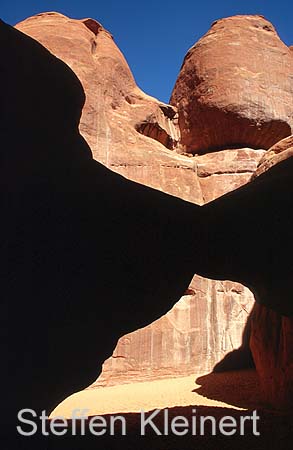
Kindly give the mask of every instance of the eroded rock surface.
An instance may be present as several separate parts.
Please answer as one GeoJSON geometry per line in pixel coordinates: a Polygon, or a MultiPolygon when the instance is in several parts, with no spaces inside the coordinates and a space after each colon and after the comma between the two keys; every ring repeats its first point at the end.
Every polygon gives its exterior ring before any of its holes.
{"type": "MultiPolygon", "coordinates": [[[[197,157],[188,157],[169,150],[175,148],[180,138],[177,111],[173,106],[164,104],[142,92],[136,85],[125,58],[115,44],[112,35],[93,19],[74,20],[57,13],[46,13],[30,18],[19,24],[17,28],[35,38],[73,69],[81,81],[86,94],[86,102],[81,116],[80,130],[92,149],[94,158],[128,178],[196,203],[203,204],[247,182],[256,168],[264,150],[257,151],[250,149],[227,150],[197,157]]],[[[183,297],[170,313],[149,326],[120,339],[112,357],[105,363],[102,378],[98,383],[117,383],[133,380],[187,374],[200,370],[210,370],[225,354],[241,345],[242,332],[253,302],[253,295],[245,288],[230,283],[213,281],[195,276],[189,289],[192,294],[183,297]],[[182,329],[183,318],[187,321],[182,329]],[[212,305],[212,297],[217,304],[212,305]]]]}
{"type": "Polygon", "coordinates": [[[258,166],[259,162],[265,153],[265,150],[255,150],[245,148],[241,149],[233,150],[232,149],[209,153],[196,157],[197,167],[197,173],[202,192],[203,202],[206,203],[247,183],[258,166]]]}
{"type": "Polygon", "coordinates": [[[56,56],[68,64],[81,81],[86,95],[86,100],[80,124],[80,131],[90,146],[94,158],[113,170],[131,179],[180,197],[186,199],[192,199],[198,203],[202,201],[200,189],[192,161],[168,150],[176,147],[179,137],[178,116],[175,108],[143,93],[137,86],[127,62],[115,43],[111,34],[100,24],[92,19],[75,20],[58,13],[43,13],[25,20],[15,27],[37,40],[56,56]]]}
{"type": "Polygon", "coordinates": [[[293,321],[292,317],[285,317],[270,309],[262,305],[256,304],[253,311],[251,323],[251,332],[250,345],[258,374],[263,396],[268,405],[280,409],[293,409],[293,321]]]}
{"type": "Polygon", "coordinates": [[[292,134],[293,118],[292,108],[293,100],[293,63],[292,52],[279,38],[272,24],[261,16],[234,16],[216,21],[208,32],[188,51],[172,94],[171,104],[178,108],[181,134],[181,143],[185,151],[193,153],[204,153],[211,150],[232,147],[236,148],[245,147],[267,149],[284,137],[292,134]]]}
{"type": "MultiPolygon", "coordinates": [[[[263,305],[255,304],[251,318],[251,327],[250,346],[256,367],[258,373],[263,396],[268,405],[280,409],[293,409],[293,318],[285,316],[263,305]]],[[[273,167],[293,156],[293,136],[290,136],[277,143],[264,154],[257,169],[253,175],[252,179],[254,179],[270,170],[273,167]]],[[[280,278],[280,296],[282,296],[282,281],[280,278]]]]}
{"type": "MultiPolygon", "coordinates": [[[[260,16],[240,16],[217,21],[210,30],[187,54],[172,96],[172,106],[162,103],[139,90],[124,57],[115,44],[111,35],[97,22],[91,19],[73,20],[57,13],[46,13],[28,19],[16,27],[38,40],[73,69],[81,81],[86,94],[86,100],[79,129],[92,148],[94,159],[130,179],[201,205],[239,187],[277,162],[291,155],[290,137],[271,148],[279,140],[292,134],[292,105],[293,101],[292,74],[292,53],[280,40],[271,24],[260,16]],[[178,154],[183,151],[194,153],[194,158],[178,154]]],[[[152,324],[122,337],[119,341],[112,357],[105,362],[102,375],[96,384],[100,385],[115,384],[128,381],[187,374],[200,371],[208,371],[230,351],[241,346],[243,329],[254,301],[252,293],[238,283],[213,281],[195,275],[186,293],[170,312],[152,324]]],[[[259,337],[251,343],[258,369],[264,380],[271,380],[271,369],[277,381],[282,376],[285,359],[272,363],[275,354],[268,349],[281,329],[290,332],[288,326],[277,328],[276,335],[267,334],[270,326],[275,327],[276,313],[272,319],[268,312],[256,315],[263,325],[253,336],[259,337]],[[259,352],[268,353],[268,361],[264,364],[259,352]]],[[[178,237],[184,230],[178,230],[178,237]]]]}
{"type": "Polygon", "coordinates": [[[253,174],[252,179],[253,179],[265,172],[278,163],[285,160],[293,155],[293,134],[277,143],[264,153],[263,157],[260,160],[257,169],[253,174]]]}
{"type": "Polygon", "coordinates": [[[240,284],[227,281],[213,281],[199,276],[195,276],[185,294],[166,315],[144,328],[124,336],[119,340],[112,357],[104,363],[102,374],[93,386],[106,386],[123,383],[128,383],[134,380],[139,381],[186,375],[194,373],[206,373],[212,370],[216,363],[222,359],[227,353],[236,349],[241,344],[243,331],[253,303],[253,297],[250,291],[240,284]]]}

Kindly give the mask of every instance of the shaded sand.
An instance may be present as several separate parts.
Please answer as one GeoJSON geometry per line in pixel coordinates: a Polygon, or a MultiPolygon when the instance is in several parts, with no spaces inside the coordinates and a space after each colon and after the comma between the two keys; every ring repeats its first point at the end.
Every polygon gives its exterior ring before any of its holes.
{"type": "Polygon", "coordinates": [[[51,417],[60,416],[71,418],[73,409],[88,409],[87,416],[98,415],[146,411],[181,406],[197,406],[228,407],[236,410],[243,409],[254,409],[261,406],[257,377],[254,370],[245,370],[241,371],[216,373],[198,376],[192,375],[186,377],[128,384],[106,387],[90,388],[74,394],[67,398],[52,412],[51,417]]]}

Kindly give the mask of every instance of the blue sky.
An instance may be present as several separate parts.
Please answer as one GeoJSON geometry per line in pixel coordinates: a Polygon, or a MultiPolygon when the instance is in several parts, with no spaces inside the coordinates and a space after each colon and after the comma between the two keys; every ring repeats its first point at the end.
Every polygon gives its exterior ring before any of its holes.
{"type": "Polygon", "coordinates": [[[289,45],[293,45],[293,29],[292,25],[293,9],[293,0],[176,0],[150,0],[146,1],[120,0],[0,0],[0,17],[5,21],[13,25],[25,18],[40,12],[49,11],[57,11],[74,18],[92,17],[102,23],[113,35],[116,42],[126,57],[138,84],[145,92],[158,98],[163,101],[168,101],[186,51],[208,30],[212,22],[219,18],[239,14],[262,14],[273,23],[283,41],[289,45]]]}

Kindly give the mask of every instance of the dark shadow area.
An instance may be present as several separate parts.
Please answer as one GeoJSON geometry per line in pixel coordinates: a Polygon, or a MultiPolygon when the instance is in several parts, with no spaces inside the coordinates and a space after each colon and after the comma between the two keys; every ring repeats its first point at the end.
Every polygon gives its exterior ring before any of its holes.
{"type": "Polygon", "coordinates": [[[257,374],[254,369],[245,369],[247,370],[232,371],[216,373],[211,373],[199,377],[194,381],[202,387],[197,388],[193,391],[207,398],[227,403],[236,407],[248,409],[251,408],[264,407],[259,389],[259,382],[257,374]]]}
{"type": "Polygon", "coordinates": [[[17,412],[24,408],[31,408],[39,415],[44,408],[48,413],[68,395],[89,385],[98,377],[103,361],[110,356],[120,336],[146,325],[164,315],[180,297],[188,285],[194,272],[191,262],[193,258],[193,217],[199,207],[127,180],[94,161],[89,148],[78,132],[78,125],[84,101],[83,87],[72,71],[37,42],[0,21],[0,42],[1,50],[0,73],[1,84],[0,99],[0,133],[1,241],[0,252],[1,274],[1,383],[3,387],[2,406],[0,413],[1,436],[4,440],[16,434],[17,412]],[[178,238],[182,229],[186,231],[189,240],[178,238]]]}
{"type": "MultiPolygon", "coordinates": [[[[84,95],[80,82],[69,68],[32,39],[0,22],[0,80],[0,140],[1,234],[0,251],[1,273],[1,383],[2,389],[0,417],[2,446],[6,450],[15,448],[17,413],[24,408],[32,408],[38,415],[43,410],[50,411],[68,395],[87,386],[97,378],[103,361],[110,356],[119,336],[148,324],[165,314],[184,292],[194,273],[217,279],[231,279],[245,284],[255,292],[258,300],[285,314],[292,314],[292,266],[283,263],[292,253],[292,185],[293,159],[284,161],[251,183],[202,208],[129,181],[108,170],[93,160],[89,148],[78,132],[78,124],[84,100],[84,95]]],[[[157,448],[155,439],[139,440],[139,448],[157,448]]],[[[76,441],[68,447],[57,444],[50,448],[88,448],[87,444],[76,441]]],[[[171,440],[158,444],[170,448],[176,444],[171,440]]],[[[101,444],[101,448],[111,448],[112,439],[101,444]]],[[[18,448],[32,448],[27,439],[18,448]]],[[[42,438],[35,448],[47,448],[42,438]]],[[[180,449],[186,444],[180,438],[180,449]]],[[[186,446],[194,442],[187,438],[186,446]]],[[[224,443],[216,448],[226,448],[224,443]]]]}

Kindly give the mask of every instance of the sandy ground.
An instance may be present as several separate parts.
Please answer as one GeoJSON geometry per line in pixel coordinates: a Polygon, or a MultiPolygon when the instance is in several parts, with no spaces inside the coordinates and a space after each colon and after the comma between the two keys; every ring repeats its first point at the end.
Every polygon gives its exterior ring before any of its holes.
{"type": "Polygon", "coordinates": [[[197,406],[228,407],[236,410],[243,409],[253,409],[261,406],[257,377],[254,370],[244,370],[246,371],[228,372],[213,374],[191,376],[179,378],[161,380],[87,389],[72,395],[65,400],[52,412],[51,417],[58,416],[70,418],[74,409],[86,409],[89,416],[96,415],[148,411],[158,408],[162,409],[180,406],[197,406]]]}
{"type": "Polygon", "coordinates": [[[245,371],[202,374],[179,378],[127,384],[101,388],[91,388],[70,396],[56,408],[52,415],[71,418],[74,409],[88,409],[85,415],[100,416],[107,421],[107,432],[101,436],[94,436],[87,430],[84,436],[76,436],[52,437],[50,443],[50,450],[193,450],[288,450],[293,448],[293,417],[269,410],[261,403],[257,376],[254,370],[245,371]],[[170,427],[171,421],[179,416],[186,418],[190,425],[196,410],[196,424],[208,415],[216,420],[216,432],[213,434],[213,426],[208,424],[203,433],[188,430],[186,435],[175,436],[170,427]],[[151,416],[156,408],[161,410],[154,420],[161,433],[161,436],[149,426],[144,436],[141,430],[141,410],[151,416]],[[232,417],[237,423],[235,434],[227,436],[220,432],[219,423],[226,417],[232,417]],[[127,426],[125,435],[121,435],[119,425],[113,435],[109,432],[111,420],[116,415],[123,416],[127,426]],[[243,435],[241,431],[241,421],[244,416],[249,417],[256,408],[259,419],[257,429],[259,434],[255,435],[251,420],[246,420],[243,435]],[[168,429],[165,433],[165,415],[166,410],[168,414],[168,429]]]}

